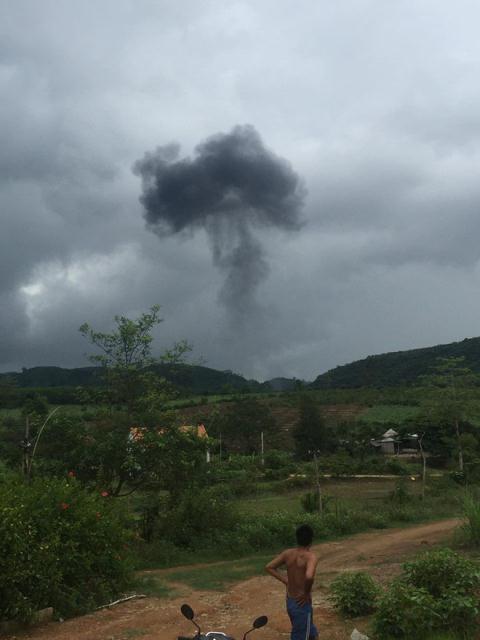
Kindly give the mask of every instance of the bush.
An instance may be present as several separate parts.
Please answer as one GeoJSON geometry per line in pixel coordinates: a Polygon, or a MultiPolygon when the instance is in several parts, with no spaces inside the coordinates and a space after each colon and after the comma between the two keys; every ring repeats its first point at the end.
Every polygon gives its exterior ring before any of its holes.
{"type": "Polygon", "coordinates": [[[330,588],[331,592],[331,599],[334,603],[334,607],[347,617],[354,617],[362,615],[366,615],[374,611],[376,604],[376,600],[380,592],[380,589],[369,575],[363,572],[346,572],[339,575],[332,583],[330,588]]]}
{"type": "Polygon", "coordinates": [[[229,500],[222,487],[212,487],[212,488],[193,490],[184,493],[175,507],[163,513],[163,520],[159,526],[159,537],[170,541],[177,546],[181,547],[194,548],[204,546],[206,542],[215,543],[219,532],[223,530],[233,531],[238,522],[238,516],[232,504],[229,500]]]}
{"type": "Polygon", "coordinates": [[[319,496],[318,492],[308,492],[301,497],[301,503],[304,511],[308,513],[318,513],[320,504],[319,496]]]}
{"type": "Polygon", "coordinates": [[[386,593],[379,599],[377,612],[373,623],[374,631],[380,640],[401,639],[418,640],[426,638],[429,633],[435,629],[440,621],[439,615],[435,610],[435,599],[424,589],[419,589],[400,581],[394,581],[386,593]]]}
{"type": "Polygon", "coordinates": [[[479,612],[480,571],[475,564],[450,550],[446,549],[429,552],[417,560],[404,564],[404,574],[391,585],[387,593],[380,599],[377,612],[374,619],[374,629],[380,640],[399,638],[407,640],[423,640],[436,631],[453,632],[466,637],[477,628],[479,612]]]}
{"type": "Polygon", "coordinates": [[[412,496],[407,487],[406,481],[402,479],[396,482],[394,489],[390,492],[389,497],[390,501],[397,505],[404,505],[408,503],[412,500],[412,496]]]}
{"type": "Polygon", "coordinates": [[[468,494],[464,500],[464,513],[466,521],[463,526],[463,530],[466,535],[467,541],[470,545],[477,547],[480,546],[480,501],[471,494],[468,494]]]}
{"type": "Polygon", "coordinates": [[[131,574],[127,548],[129,538],[125,523],[110,499],[87,493],[79,487],[76,481],[45,481],[38,480],[28,486],[18,481],[0,486],[0,620],[16,619],[27,621],[36,610],[52,605],[58,615],[67,616],[86,611],[113,598],[127,586],[131,574]]]}

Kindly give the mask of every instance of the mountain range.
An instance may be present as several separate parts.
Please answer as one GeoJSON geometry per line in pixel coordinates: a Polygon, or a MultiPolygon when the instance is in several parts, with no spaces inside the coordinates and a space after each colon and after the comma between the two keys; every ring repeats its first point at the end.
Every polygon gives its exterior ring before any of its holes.
{"type": "MultiPolygon", "coordinates": [[[[480,373],[480,337],[475,337],[452,343],[416,349],[373,355],[351,363],[339,366],[317,376],[311,384],[295,378],[278,377],[264,382],[248,379],[229,370],[222,371],[199,365],[156,365],[155,370],[172,383],[185,391],[196,395],[220,393],[249,392],[290,391],[300,388],[325,389],[371,387],[377,388],[415,385],[418,381],[419,377],[432,372],[438,358],[455,357],[464,357],[466,366],[476,373],[480,373]]],[[[0,374],[0,383],[10,380],[21,388],[38,388],[61,387],[96,386],[101,384],[101,370],[97,367],[85,367],[69,369],[51,366],[39,366],[17,372],[13,372],[0,374]]]]}

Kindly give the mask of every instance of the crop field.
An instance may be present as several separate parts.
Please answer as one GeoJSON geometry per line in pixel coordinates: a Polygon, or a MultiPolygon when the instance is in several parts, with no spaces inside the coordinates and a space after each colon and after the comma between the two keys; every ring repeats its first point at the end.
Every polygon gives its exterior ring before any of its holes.
{"type": "Polygon", "coordinates": [[[421,409],[417,406],[395,405],[383,405],[379,404],[368,408],[361,416],[361,420],[365,422],[372,422],[387,423],[391,422],[396,423],[412,418],[414,418],[419,414],[421,409]]]}
{"type": "MultiPolygon", "coordinates": [[[[360,478],[362,479],[323,479],[321,485],[323,495],[327,504],[330,502],[333,507],[337,503],[358,505],[359,502],[366,505],[371,505],[384,500],[389,496],[396,486],[397,480],[388,478],[370,479],[360,478]]],[[[237,503],[240,510],[246,515],[253,515],[281,513],[287,513],[293,515],[303,513],[301,498],[308,489],[304,489],[281,495],[271,495],[259,493],[256,497],[240,498],[237,503]]],[[[409,479],[405,479],[408,492],[414,495],[420,494],[420,483],[416,480],[409,479]]]]}

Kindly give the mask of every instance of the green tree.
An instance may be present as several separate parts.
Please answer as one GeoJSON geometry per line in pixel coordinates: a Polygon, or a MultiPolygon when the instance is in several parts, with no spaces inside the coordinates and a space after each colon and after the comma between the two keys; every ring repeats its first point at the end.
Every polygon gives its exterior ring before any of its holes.
{"type": "Polygon", "coordinates": [[[0,407],[5,408],[13,408],[19,406],[21,400],[19,390],[17,384],[17,380],[13,377],[4,374],[0,376],[0,407]]]}
{"type": "Polygon", "coordinates": [[[232,403],[224,414],[215,420],[215,431],[218,439],[221,434],[222,439],[228,446],[246,453],[252,453],[260,451],[262,434],[267,435],[272,433],[276,427],[276,422],[268,406],[254,398],[245,398],[232,403]]]}
{"type": "Polygon", "coordinates": [[[307,394],[303,394],[300,401],[300,412],[298,421],[293,431],[297,455],[303,459],[310,459],[314,452],[324,452],[328,450],[329,446],[329,439],[327,429],[324,421],[313,398],[307,394]]]}
{"type": "MultiPolygon", "coordinates": [[[[424,412],[430,425],[435,422],[440,426],[438,439],[445,444],[452,442],[452,449],[456,451],[459,471],[463,473],[465,460],[465,444],[469,450],[471,446],[471,439],[465,439],[462,429],[474,401],[472,390],[479,385],[479,377],[464,365],[465,357],[449,357],[447,358],[437,358],[437,364],[431,374],[422,377],[424,383],[430,392],[427,399],[424,403],[424,412]]],[[[427,441],[433,439],[426,429],[427,441]]]]}
{"type": "Polygon", "coordinates": [[[176,342],[172,349],[167,350],[159,357],[152,356],[153,328],[163,321],[159,316],[160,306],[155,304],[148,312],[142,314],[136,319],[130,319],[124,316],[114,316],[116,328],[110,333],[96,331],[86,322],[78,330],[101,352],[90,356],[90,360],[103,368],[106,386],[111,404],[125,406],[128,416],[132,417],[135,412],[161,408],[165,401],[171,397],[172,391],[164,379],[155,374],[154,365],[161,363],[175,364],[183,361],[185,354],[192,349],[186,341],[176,342]]]}

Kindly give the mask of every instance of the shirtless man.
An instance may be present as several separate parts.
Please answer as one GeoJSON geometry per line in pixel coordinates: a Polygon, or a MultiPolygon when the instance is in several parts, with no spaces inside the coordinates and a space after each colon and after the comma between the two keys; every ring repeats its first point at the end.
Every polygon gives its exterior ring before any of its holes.
{"type": "Polygon", "coordinates": [[[267,572],[286,586],[287,598],[287,612],[292,623],[291,640],[313,640],[318,638],[318,632],[313,623],[313,615],[311,595],[318,559],[311,549],[313,537],[313,529],[308,525],[304,524],[297,528],[296,533],[297,547],[285,550],[265,566],[267,572]],[[286,575],[277,570],[281,567],[286,567],[286,575]]]}

